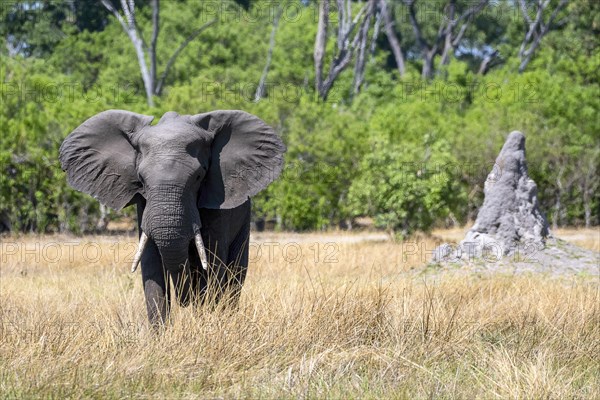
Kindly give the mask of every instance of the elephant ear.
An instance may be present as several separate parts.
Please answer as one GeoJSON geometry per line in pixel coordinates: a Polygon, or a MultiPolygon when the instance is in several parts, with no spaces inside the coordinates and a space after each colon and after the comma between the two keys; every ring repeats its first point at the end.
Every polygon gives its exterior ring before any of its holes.
{"type": "Polygon", "coordinates": [[[119,210],[128,204],[136,193],[140,191],[142,187],[137,175],[136,162],[137,153],[132,143],[137,133],[144,127],[151,123],[153,117],[120,110],[110,110],[99,113],[87,120],[66,137],[61,146],[59,158],[63,169],[67,174],[68,183],[74,188],[91,195],[104,204],[119,210]]]}
{"type": "Polygon", "coordinates": [[[217,111],[191,116],[192,123],[204,130],[208,131],[213,138],[211,148],[211,160],[199,195],[198,204],[199,208],[220,209],[231,209],[243,204],[248,198],[255,195],[266,187],[279,176],[283,167],[283,155],[286,149],[281,139],[272,128],[256,116],[243,111],[233,110],[229,111],[217,111]]]}

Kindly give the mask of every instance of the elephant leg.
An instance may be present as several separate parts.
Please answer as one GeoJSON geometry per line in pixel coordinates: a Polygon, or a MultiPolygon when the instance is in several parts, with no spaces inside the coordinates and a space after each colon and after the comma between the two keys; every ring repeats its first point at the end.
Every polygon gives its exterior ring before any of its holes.
{"type": "Polygon", "coordinates": [[[219,241],[211,234],[203,231],[202,235],[208,262],[208,271],[203,269],[198,253],[198,251],[194,244],[190,245],[189,252],[190,276],[190,291],[193,295],[195,302],[202,304],[214,305],[218,304],[227,285],[227,271],[228,243],[224,240],[219,241]]]}
{"type": "Polygon", "coordinates": [[[202,223],[202,235],[210,265],[207,277],[208,277],[207,292],[210,296],[209,301],[219,302],[225,293],[231,294],[232,290],[238,293],[245,278],[248,261],[248,243],[250,224],[251,201],[249,200],[242,205],[230,210],[199,209],[202,223]]]}
{"type": "Polygon", "coordinates": [[[207,276],[207,294],[209,297],[208,301],[214,305],[218,304],[227,288],[228,278],[228,269],[227,265],[228,249],[227,242],[223,241],[216,241],[209,236],[208,241],[209,245],[208,252],[209,270],[207,276]]]}
{"type": "MultiPolygon", "coordinates": [[[[162,260],[158,249],[153,240],[149,239],[141,258],[141,272],[146,303],[147,312],[149,321],[152,327],[156,329],[165,324],[169,313],[170,301],[170,294],[167,277],[162,264],[162,260]]],[[[137,207],[138,215],[138,221],[141,221],[141,217],[144,207],[144,203],[138,203],[137,207]]]]}
{"type": "Polygon", "coordinates": [[[231,299],[231,305],[237,306],[243,285],[246,277],[249,260],[249,250],[250,228],[249,217],[248,219],[248,223],[243,225],[241,230],[231,244],[229,250],[228,261],[229,269],[229,276],[228,280],[231,299]]]}

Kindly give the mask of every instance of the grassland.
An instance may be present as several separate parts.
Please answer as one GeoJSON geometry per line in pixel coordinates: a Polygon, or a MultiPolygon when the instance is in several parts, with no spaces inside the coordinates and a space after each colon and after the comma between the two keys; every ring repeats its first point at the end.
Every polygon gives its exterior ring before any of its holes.
{"type": "MultiPolygon", "coordinates": [[[[278,398],[591,399],[600,398],[600,285],[597,276],[551,276],[543,274],[456,274],[424,267],[428,252],[436,246],[432,237],[415,237],[410,244],[389,242],[380,237],[336,234],[256,234],[251,248],[251,266],[238,311],[174,307],[172,321],[164,332],[156,334],[147,327],[140,274],[129,274],[129,262],[133,247],[133,237],[101,237],[31,236],[2,238],[0,280],[0,392],[2,398],[278,398]]],[[[564,230],[555,233],[584,247],[600,251],[598,230],[564,230]]],[[[434,231],[435,237],[452,240],[460,231],[434,231]]]]}

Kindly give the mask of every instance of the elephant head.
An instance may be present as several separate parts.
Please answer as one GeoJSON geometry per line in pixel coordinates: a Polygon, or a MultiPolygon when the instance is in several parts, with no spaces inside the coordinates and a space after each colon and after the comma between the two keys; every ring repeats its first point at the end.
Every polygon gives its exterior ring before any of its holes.
{"type": "Polygon", "coordinates": [[[279,175],[282,169],[285,146],[274,130],[257,117],[242,111],[217,111],[194,115],[182,115],[167,111],[156,125],[151,125],[153,117],[120,110],[111,110],[97,114],[83,123],[66,138],[60,147],[60,162],[71,186],[94,197],[117,211],[132,203],[138,194],[144,197],[146,202],[140,225],[142,230],[139,249],[134,261],[133,271],[137,265],[148,237],[154,241],[161,254],[164,268],[174,271],[180,270],[188,256],[188,249],[192,240],[197,245],[204,268],[207,264],[200,229],[199,208],[220,209],[235,208],[263,189],[279,175]]]}

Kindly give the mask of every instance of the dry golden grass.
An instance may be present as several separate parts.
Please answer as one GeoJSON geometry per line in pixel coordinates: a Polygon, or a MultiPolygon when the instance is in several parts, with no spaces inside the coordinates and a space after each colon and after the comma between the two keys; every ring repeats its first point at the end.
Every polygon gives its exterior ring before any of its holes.
{"type": "MultiPolygon", "coordinates": [[[[140,275],[127,272],[132,238],[102,237],[93,238],[47,237],[2,238],[0,278],[0,391],[2,397],[189,398],[436,398],[587,399],[600,398],[600,288],[597,278],[568,276],[556,280],[543,275],[460,275],[427,269],[409,243],[357,242],[349,235],[278,235],[259,235],[251,248],[252,261],[239,311],[174,307],[172,322],[164,332],[155,335],[147,326],[140,275]]],[[[426,251],[434,248],[433,239],[416,241],[426,251]]]]}
{"type": "Polygon", "coordinates": [[[597,228],[562,228],[552,231],[554,235],[570,242],[578,246],[599,252],[600,252],[600,228],[596,227],[597,228]]]}

